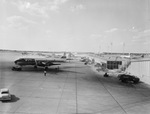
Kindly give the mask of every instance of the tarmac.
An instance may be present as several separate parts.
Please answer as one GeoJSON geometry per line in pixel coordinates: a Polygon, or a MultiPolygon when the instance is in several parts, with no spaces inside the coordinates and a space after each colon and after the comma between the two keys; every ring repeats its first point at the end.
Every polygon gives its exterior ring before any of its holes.
{"type": "Polygon", "coordinates": [[[58,66],[50,67],[45,77],[44,75],[42,67],[37,70],[32,67],[26,67],[21,71],[12,71],[11,68],[13,66],[13,62],[14,58],[20,54],[12,54],[14,53],[9,54],[5,53],[6,54],[1,55],[0,64],[0,88],[5,88],[3,87],[9,88],[10,92],[12,95],[12,101],[0,102],[0,114],[150,114],[150,86],[144,83],[140,83],[135,85],[131,84],[127,84],[120,82],[117,78],[112,76],[108,77],[103,77],[103,73],[99,73],[93,70],[90,66],[76,60],[71,61],[63,64],[59,66],[60,70],[58,71],[54,68],[58,66]]]}

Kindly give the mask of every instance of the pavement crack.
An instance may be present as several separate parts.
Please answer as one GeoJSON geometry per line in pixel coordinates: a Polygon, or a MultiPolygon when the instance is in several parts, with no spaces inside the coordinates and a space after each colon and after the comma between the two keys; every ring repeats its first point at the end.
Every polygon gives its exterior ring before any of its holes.
{"type": "Polygon", "coordinates": [[[101,80],[96,76],[98,80],[99,82],[100,80],[100,82],[106,90],[115,101],[123,111],[127,114],[127,113],[123,107],[121,105],[115,98],[111,93],[105,86],[101,80]]]}
{"type": "Polygon", "coordinates": [[[78,92],[77,79],[77,75],[76,68],[75,66],[75,70],[76,74],[75,72],[76,84],[76,113],[78,113],[78,92]]]}
{"type": "Polygon", "coordinates": [[[56,114],[58,114],[59,109],[62,99],[63,94],[64,92],[65,86],[67,82],[68,77],[68,73],[67,72],[67,76],[64,82],[64,84],[62,90],[60,99],[57,107],[56,114]]]}

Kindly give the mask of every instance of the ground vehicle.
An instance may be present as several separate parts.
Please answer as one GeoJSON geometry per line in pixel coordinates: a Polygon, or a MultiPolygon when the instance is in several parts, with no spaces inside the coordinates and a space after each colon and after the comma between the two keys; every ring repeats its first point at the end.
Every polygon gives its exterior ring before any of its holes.
{"type": "Polygon", "coordinates": [[[133,75],[126,74],[122,74],[118,76],[119,80],[121,80],[121,81],[126,83],[130,82],[135,83],[137,83],[141,80],[139,78],[133,75]]]}
{"type": "Polygon", "coordinates": [[[106,73],[105,72],[104,77],[108,77],[110,76],[106,73]]]}
{"type": "Polygon", "coordinates": [[[11,94],[9,93],[9,89],[5,88],[4,88],[0,90],[0,100],[2,101],[11,100],[11,94]]]}
{"type": "Polygon", "coordinates": [[[14,71],[21,71],[22,70],[20,66],[13,66],[12,69],[14,71]]]}

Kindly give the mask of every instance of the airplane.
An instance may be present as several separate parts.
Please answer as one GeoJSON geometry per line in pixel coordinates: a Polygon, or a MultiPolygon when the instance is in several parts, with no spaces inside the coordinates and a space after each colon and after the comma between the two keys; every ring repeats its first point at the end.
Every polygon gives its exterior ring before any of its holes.
{"type": "Polygon", "coordinates": [[[121,58],[125,58],[130,59],[131,58],[131,54],[130,53],[127,55],[120,55],[121,58]]]}
{"type": "Polygon", "coordinates": [[[133,59],[137,59],[144,58],[145,55],[143,54],[136,56],[138,55],[131,55],[129,52],[129,55],[123,55],[119,56],[122,58],[133,59]]]}
{"type": "Polygon", "coordinates": [[[74,59],[74,55],[70,52],[68,54],[65,52],[64,51],[63,55],[59,55],[54,53],[51,55],[46,55],[46,58],[55,58],[65,60],[73,60],[74,59]]]}
{"type": "Polygon", "coordinates": [[[56,65],[60,65],[60,63],[66,62],[63,60],[50,59],[38,58],[19,58],[19,59],[14,61],[14,62],[16,65],[16,67],[13,67],[12,70],[22,70],[22,67],[25,66],[33,66],[34,68],[41,67],[45,68],[46,70],[49,66],[56,65]]]}

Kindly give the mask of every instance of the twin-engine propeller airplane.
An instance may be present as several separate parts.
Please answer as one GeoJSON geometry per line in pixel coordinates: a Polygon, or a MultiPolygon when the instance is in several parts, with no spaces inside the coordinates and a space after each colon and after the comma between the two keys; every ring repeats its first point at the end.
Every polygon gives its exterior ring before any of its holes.
{"type": "Polygon", "coordinates": [[[60,65],[60,63],[66,62],[63,60],[58,60],[52,59],[54,60],[50,59],[38,58],[21,58],[13,62],[17,65],[11,69],[14,70],[22,70],[22,67],[25,66],[33,66],[34,68],[41,67],[45,68],[46,70],[48,67],[49,66],[56,65],[60,65]]]}

